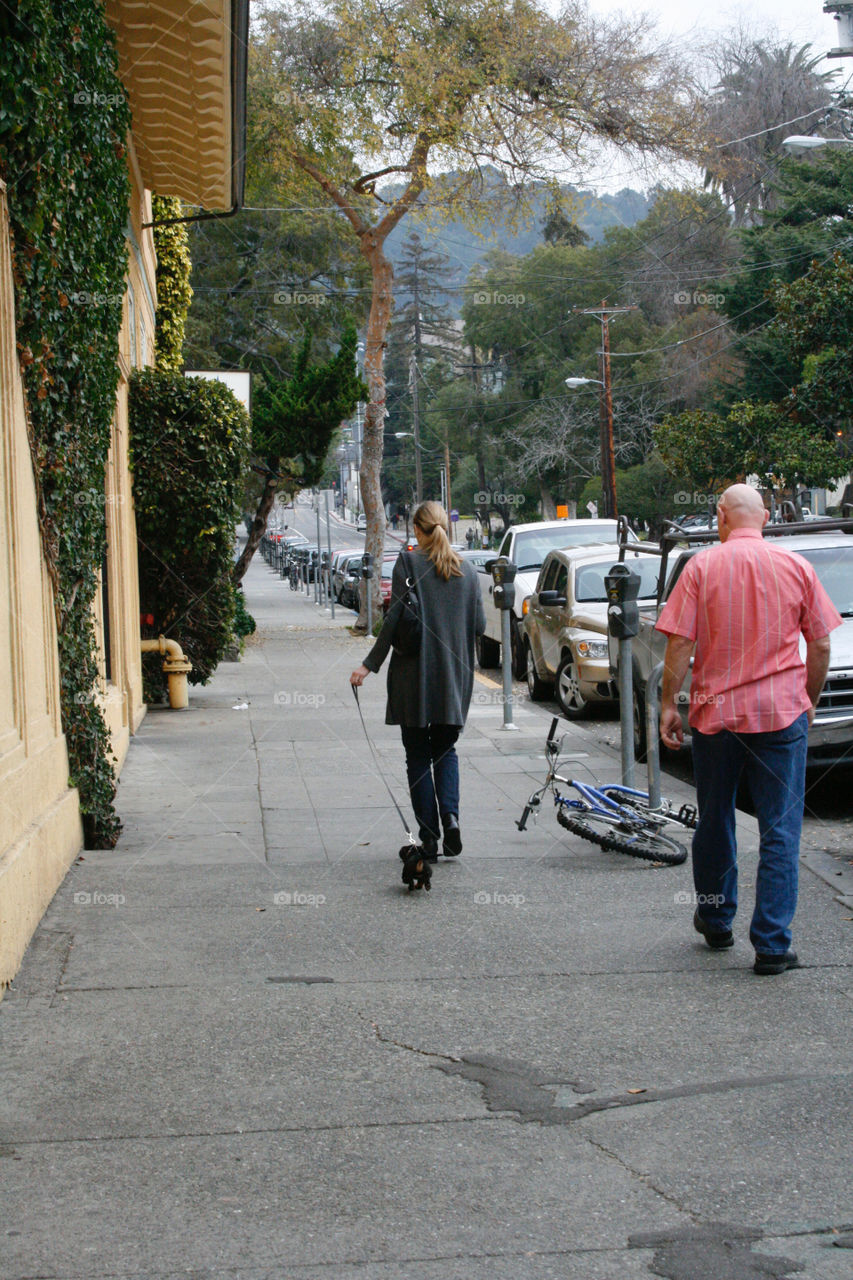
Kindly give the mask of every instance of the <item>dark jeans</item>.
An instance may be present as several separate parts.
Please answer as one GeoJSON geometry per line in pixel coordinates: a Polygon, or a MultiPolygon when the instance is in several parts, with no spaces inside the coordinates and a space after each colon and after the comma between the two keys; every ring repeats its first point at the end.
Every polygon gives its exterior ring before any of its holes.
{"type": "Polygon", "coordinates": [[[411,800],[422,844],[425,840],[439,840],[441,835],[439,817],[459,813],[459,770],[455,744],[461,731],[459,727],[438,724],[425,727],[401,726],[402,738],[406,756],[407,775],[411,800]]]}
{"type": "Polygon", "coordinates": [[[725,731],[711,736],[692,731],[693,757],[700,819],[692,845],[694,883],[700,917],[715,929],[730,929],[737,909],[737,855],[735,829],[735,798],[741,774],[747,778],[758,821],[760,837],[755,909],[748,935],[756,951],[766,955],[784,953],[791,945],[791,924],[797,904],[799,845],[803,818],[808,721],[805,712],[785,729],[763,733],[736,733],[725,731]]]}

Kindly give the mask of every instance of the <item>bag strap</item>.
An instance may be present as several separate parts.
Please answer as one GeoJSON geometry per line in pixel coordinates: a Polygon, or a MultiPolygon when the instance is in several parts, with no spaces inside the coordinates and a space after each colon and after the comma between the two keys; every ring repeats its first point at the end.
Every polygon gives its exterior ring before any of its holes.
{"type": "Polygon", "coordinates": [[[373,756],[380,776],[389,794],[405,830],[411,845],[416,846],[415,839],[386,778],[379,761],[378,755],[367,731],[360,704],[357,685],[352,685],[359,716],[366,740],[373,756]]]}

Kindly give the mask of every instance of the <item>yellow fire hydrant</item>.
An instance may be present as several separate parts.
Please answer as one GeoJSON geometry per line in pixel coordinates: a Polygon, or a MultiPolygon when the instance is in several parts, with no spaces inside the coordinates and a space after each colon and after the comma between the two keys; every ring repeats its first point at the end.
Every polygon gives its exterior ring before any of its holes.
{"type": "Polygon", "coordinates": [[[165,656],[162,669],[167,678],[170,707],[175,710],[188,709],[188,690],[187,673],[192,670],[192,664],[185,656],[180,646],[176,641],[160,635],[157,640],[141,640],[141,649],[142,653],[158,651],[165,656]]]}

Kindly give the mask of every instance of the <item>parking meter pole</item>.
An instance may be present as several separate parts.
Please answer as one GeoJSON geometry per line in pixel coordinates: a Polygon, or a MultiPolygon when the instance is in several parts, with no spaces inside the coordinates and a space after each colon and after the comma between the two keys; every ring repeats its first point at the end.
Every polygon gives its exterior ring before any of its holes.
{"type": "Polygon", "coordinates": [[[367,629],[368,635],[372,635],[373,631],[373,603],[372,590],[373,566],[373,556],[369,553],[365,553],[362,557],[362,575],[365,585],[366,599],[367,629]]]}
{"type": "Polygon", "coordinates": [[[513,721],[512,690],[511,620],[511,610],[502,610],[501,619],[501,633],[503,712],[503,729],[515,729],[513,721]]]}
{"type": "Polygon", "coordinates": [[[325,509],[327,540],[328,562],[328,581],[327,585],[329,605],[332,619],[335,617],[335,597],[331,579],[332,554],[329,504],[328,491],[325,491],[325,509]]]}
{"type": "Polygon", "coordinates": [[[649,804],[651,809],[659,808],[661,803],[661,783],[659,730],[661,691],[664,663],[660,661],[651,671],[647,682],[646,713],[647,766],[649,804]]]}
{"type": "Polygon", "coordinates": [[[623,786],[635,787],[634,727],[633,722],[633,687],[632,642],[631,638],[624,638],[619,641],[618,686],[619,690],[620,708],[621,764],[623,786]]]}
{"type": "Polygon", "coordinates": [[[511,618],[515,595],[514,581],[518,567],[506,557],[500,556],[491,563],[491,572],[494,583],[493,597],[494,603],[501,613],[501,653],[503,701],[503,729],[510,730],[518,728],[513,724],[511,626],[511,618]]]}
{"type": "Polygon", "coordinates": [[[619,658],[618,675],[619,679],[622,782],[625,786],[634,787],[634,753],[632,639],[639,632],[639,610],[637,602],[641,580],[639,575],[633,572],[623,563],[616,563],[605,577],[605,586],[608,602],[608,628],[611,635],[619,641],[619,658]]]}
{"type": "Polygon", "coordinates": [[[317,544],[317,569],[315,577],[315,602],[322,604],[323,600],[321,563],[321,556],[320,551],[321,545],[321,530],[319,497],[315,496],[316,512],[317,544]]]}

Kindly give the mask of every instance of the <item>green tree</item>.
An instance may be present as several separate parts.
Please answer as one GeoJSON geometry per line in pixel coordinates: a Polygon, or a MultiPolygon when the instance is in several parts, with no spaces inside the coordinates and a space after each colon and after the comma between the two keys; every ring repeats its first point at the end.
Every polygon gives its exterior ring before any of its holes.
{"type": "Polygon", "coordinates": [[[291,495],[303,488],[317,483],[323,473],[327,456],[334,434],[367,392],[358,374],[356,363],[356,329],[352,322],[344,330],[338,352],[326,362],[311,363],[311,337],[308,333],[303,340],[292,377],[279,380],[268,374],[256,388],[253,401],[252,430],[252,452],[264,465],[264,483],[247,542],[234,568],[234,581],[240,582],[264,533],[275,495],[280,489],[291,495]]]}
{"type": "Polygon", "coordinates": [[[386,393],[383,357],[393,306],[393,273],[384,248],[389,234],[415,206],[441,207],[443,214],[475,210],[482,166],[487,163],[502,169],[520,191],[532,178],[549,178],[555,156],[575,158],[588,137],[657,154],[692,150],[693,135],[684,74],[665,51],[650,48],[641,26],[592,24],[581,4],[572,4],[555,20],[529,0],[400,0],[389,8],[385,0],[331,0],[320,14],[306,3],[265,12],[251,62],[252,91],[258,104],[251,143],[279,155],[283,187],[298,173],[302,197],[334,206],[345,218],[371,271],[372,293],[366,336],[365,369],[369,390],[362,457],[362,488],[368,520],[367,549],[376,556],[382,551],[384,521],[380,485],[386,393]],[[377,189],[381,179],[402,180],[400,191],[386,203],[377,189]],[[430,164],[458,168],[439,181],[430,178],[430,164]]]}

